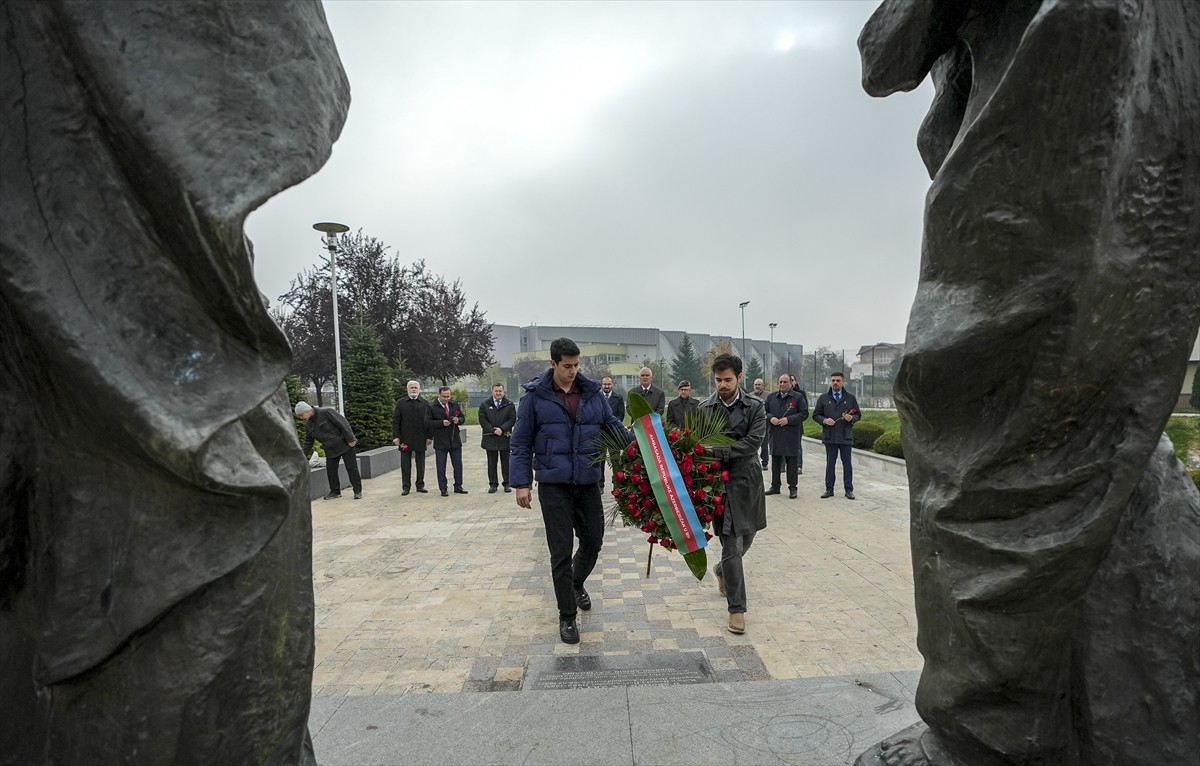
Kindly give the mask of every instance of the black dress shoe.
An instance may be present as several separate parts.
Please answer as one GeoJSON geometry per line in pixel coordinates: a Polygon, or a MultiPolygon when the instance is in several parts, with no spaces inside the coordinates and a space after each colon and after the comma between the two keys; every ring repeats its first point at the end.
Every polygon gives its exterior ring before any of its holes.
{"type": "Polygon", "coordinates": [[[574,617],[560,619],[560,637],[563,642],[569,644],[575,644],[579,642],[580,638],[576,622],[574,617]]]}
{"type": "Polygon", "coordinates": [[[789,499],[797,499],[797,490],[793,489],[789,491],[789,499]]]}
{"type": "Polygon", "coordinates": [[[586,611],[591,609],[592,603],[589,595],[585,588],[580,588],[575,591],[576,602],[579,608],[586,611]]]}
{"type": "Polygon", "coordinates": [[[490,487],[487,491],[489,494],[498,492],[496,487],[490,487]]]}
{"type": "Polygon", "coordinates": [[[423,488],[417,488],[416,491],[418,493],[427,493],[428,491],[427,489],[423,488]]]}
{"type": "Polygon", "coordinates": [[[845,493],[845,497],[850,500],[855,500],[855,496],[853,492],[846,491],[848,492],[845,493]]]}
{"type": "Polygon", "coordinates": [[[402,491],[402,496],[406,496],[410,494],[410,490],[409,489],[405,489],[403,490],[402,491]]]}
{"type": "Polygon", "coordinates": [[[507,486],[505,486],[502,490],[506,493],[511,493],[512,491],[511,487],[507,486]]]}
{"type": "Polygon", "coordinates": [[[447,497],[450,493],[446,490],[441,490],[440,494],[442,495],[440,496],[447,497]]]}
{"type": "Polygon", "coordinates": [[[780,490],[773,487],[765,491],[764,495],[776,495],[780,494],[780,490]]]}
{"type": "Polygon", "coordinates": [[[834,493],[830,490],[826,490],[820,497],[823,499],[833,497],[834,493]]]}
{"type": "Polygon", "coordinates": [[[453,489],[455,494],[468,494],[468,491],[464,489],[460,488],[453,489]]]}

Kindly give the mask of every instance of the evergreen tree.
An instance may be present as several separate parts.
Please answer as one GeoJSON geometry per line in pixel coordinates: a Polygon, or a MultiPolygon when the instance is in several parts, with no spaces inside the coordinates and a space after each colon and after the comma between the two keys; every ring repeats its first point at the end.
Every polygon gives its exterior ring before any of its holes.
{"type": "Polygon", "coordinates": [[[364,323],[356,323],[348,330],[343,371],[343,379],[346,416],[358,440],[357,450],[362,451],[386,445],[391,442],[391,417],[395,402],[393,383],[393,372],[381,350],[380,340],[376,331],[364,323]]]}
{"type": "Polygon", "coordinates": [[[682,337],[676,354],[669,367],[670,377],[677,383],[686,379],[699,391],[707,390],[705,383],[705,378],[702,368],[702,361],[687,333],[684,333],[682,337]]]}
{"type": "MultiPolygon", "coordinates": [[[[764,378],[765,374],[761,360],[758,356],[751,356],[745,366],[744,373],[744,377],[747,382],[747,388],[751,388],[754,380],[760,378],[764,378]]],[[[773,389],[769,384],[767,390],[773,389]]]]}
{"type": "Polygon", "coordinates": [[[285,384],[289,401],[289,408],[291,412],[297,432],[298,440],[302,443],[304,438],[306,426],[305,421],[294,414],[295,405],[300,401],[305,400],[303,384],[299,376],[290,373],[285,379],[285,384]]]}

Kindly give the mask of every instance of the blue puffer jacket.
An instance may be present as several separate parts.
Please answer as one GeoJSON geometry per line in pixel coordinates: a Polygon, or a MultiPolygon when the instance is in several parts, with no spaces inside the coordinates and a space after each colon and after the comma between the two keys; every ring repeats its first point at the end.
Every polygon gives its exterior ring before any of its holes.
{"type": "Polygon", "coordinates": [[[612,425],[624,433],[624,429],[614,416],[596,381],[578,375],[573,383],[582,392],[576,418],[573,422],[566,408],[558,399],[552,387],[552,370],[548,370],[537,379],[525,385],[526,394],[520,401],[510,444],[511,487],[530,488],[533,478],[542,483],[593,484],[600,482],[600,466],[593,463],[598,451],[599,434],[605,426],[612,425]]]}

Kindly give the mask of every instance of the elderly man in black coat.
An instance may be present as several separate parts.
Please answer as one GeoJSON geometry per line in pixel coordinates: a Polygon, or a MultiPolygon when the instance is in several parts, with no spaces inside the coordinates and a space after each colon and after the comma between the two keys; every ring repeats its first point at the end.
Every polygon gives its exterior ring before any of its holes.
{"type": "Polygon", "coordinates": [[[511,432],[516,420],[516,405],[505,396],[504,386],[498,383],[492,386],[491,398],[479,404],[478,420],[482,430],[481,447],[487,451],[489,493],[496,493],[498,486],[497,463],[499,463],[504,492],[511,492],[509,481],[510,447],[511,432]]]}
{"type": "Polygon", "coordinates": [[[420,398],[420,384],[415,380],[409,380],[406,385],[406,396],[398,400],[393,412],[392,425],[392,443],[398,447],[401,453],[402,487],[402,496],[408,495],[412,486],[412,465],[416,462],[416,492],[426,493],[424,477],[426,450],[432,438],[428,423],[428,403],[420,398]]]}
{"type": "Polygon", "coordinates": [[[784,374],[779,377],[779,390],[768,395],[765,402],[768,425],[768,435],[772,457],[772,485],[764,494],[769,495],[779,494],[781,486],[781,472],[785,465],[790,499],[797,499],[798,467],[797,453],[799,453],[803,422],[808,418],[808,402],[793,390],[790,375],[784,374]]]}

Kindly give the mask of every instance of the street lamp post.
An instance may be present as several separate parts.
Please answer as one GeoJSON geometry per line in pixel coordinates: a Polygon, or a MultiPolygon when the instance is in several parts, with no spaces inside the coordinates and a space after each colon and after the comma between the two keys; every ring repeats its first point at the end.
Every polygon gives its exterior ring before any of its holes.
{"type": "MultiPolygon", "coordinates": [[[[769,323],[770,335],[769,355],[772,363],[774,361],[773,338],[774,331],[778,323],[771,322],[773,323],[769,323]]],[[[769,367],[767,371],[768,376],[774,377],[773,368],[769,367]]]]}
{"type": "Polygon", "coordinates": [[[331,268],[331,286],[334,334],[336,377],[338,400],[338,411],[344,414],[345,410],[342,380],[342,370],[340,354],[340,336],[337,291],[336,264],[336,257],[337,235],[348,231],[349,227],[341,223],[329,222],[320,222],[313,224],[313,229],[326,234],[326,246],[329,252],[331,268]]]}
{"type": "Polygon", "coordinates": [[[745,308],[751,301],[745,301],[738,304],[741,311],[742,335],[742,342],[740,351],[744,361],[748,358],[746,354],[745,316],[745,308]]]}

